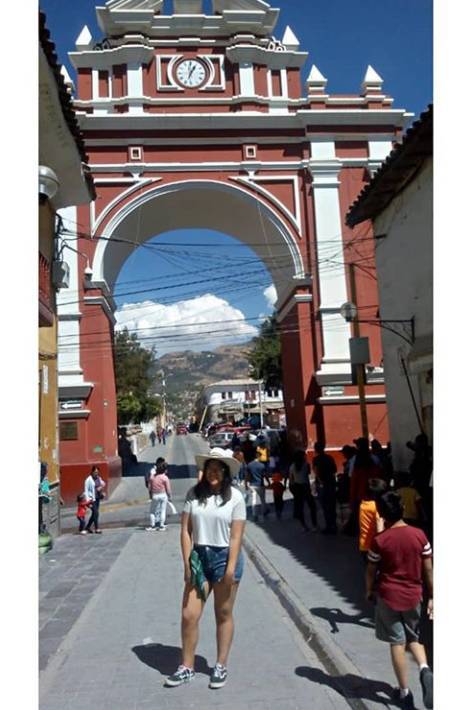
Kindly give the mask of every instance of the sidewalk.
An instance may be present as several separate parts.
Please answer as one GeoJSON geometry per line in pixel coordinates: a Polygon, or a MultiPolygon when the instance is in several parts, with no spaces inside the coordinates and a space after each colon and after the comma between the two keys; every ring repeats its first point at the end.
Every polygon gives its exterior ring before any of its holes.
{"type": "MultiPolygon", "coordinates": [[[[357,549],[357,540],[343,535],[327,536],[311,533],[303,534],[297,522],[291,519],[291,504],[287,503],[284,521],[275,521],[273,512],[262,525],[247,522],[245,546],[281,603],[300,626],[302,632],[323,661],[329,673],[334,676],[335,684],[350,698],[360,698],[369,710],[390,706],[389,695],[396,682],[393,674],[388,646],[374,638],[373,608],[365,599],[365,569],[357,549]]],[[[410,659],[410,687],[414,695],[416,709],[423,708],[417,667],[410,659]]],[[[316,674],[313,678],[316,682],[329,682],[316,674]]]]}

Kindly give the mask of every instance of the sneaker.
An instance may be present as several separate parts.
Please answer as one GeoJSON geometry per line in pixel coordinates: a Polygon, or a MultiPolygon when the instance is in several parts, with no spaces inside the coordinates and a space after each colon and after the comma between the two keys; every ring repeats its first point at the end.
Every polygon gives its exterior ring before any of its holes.
{"type": "Polygon", "coordinates": [[[180,665],[175,673],[167,678],[165,682],[165,686],[170,687],[176,687],[189,682],[195,677],[195,673],[193,669],[188,668],[184,665],[180,665]]]}
{"type": "Polygon", "coordinates": [[[227,669],[222,665],[217,663],[214,668],[210,678],[209,689],[217,689],[222,688],[225,684],[227,680],[227,669]]]}
{"type": "Polygon", "coordinates": [[[95,530],[95,534],[102,534],[102,530],[95,530]]]}
{"type": "Polygon", "coordinates": [[[93,534],[93,531],[91,529],[87,529],[87,533],[89,534],[93,534]]]}
{"type": "Polygon", "coordinates": [[[415,710],[414,702],[413,697],[411,690],[405,698],[401,698],[400,692],[400,688],[395,688],[392,694],[392,698],[398,706],[407,710],[415,710]]]}
{"type": "Polygon", "coordinates": [[[88,531],[84,530],[82,532],[81,530],[79,534],[84,535],[86,535],[88,531]]]}
{"type": "Polygon", "coordinates": [[[423,697],[423,701],[425,708],[433,709],[433,674],[430,668],[426,667],[421,670],[420,675],[420,681],[422,688],[423,697]]]}
{"type": "Polygon", "coordinates": [[[158,531],[166,531],[167,527],[168,526],[159,526],[158,531]]]}
{"type": "Polygon", "coordinates": [[[145,531],[149,532],[154,531],[157,529],[154,527],[147,527],[146,526],[145,531]]]}

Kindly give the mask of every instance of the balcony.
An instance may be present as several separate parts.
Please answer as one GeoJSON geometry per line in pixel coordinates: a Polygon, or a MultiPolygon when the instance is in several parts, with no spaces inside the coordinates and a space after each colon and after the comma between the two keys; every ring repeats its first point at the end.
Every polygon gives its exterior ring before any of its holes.
{"type": "Polygon", "coordinates": [[[51,264],[41,252],[39,252],[39,326],[51,326],[54,321],[54,308],[53,291],[51,283],[51,264]]]}

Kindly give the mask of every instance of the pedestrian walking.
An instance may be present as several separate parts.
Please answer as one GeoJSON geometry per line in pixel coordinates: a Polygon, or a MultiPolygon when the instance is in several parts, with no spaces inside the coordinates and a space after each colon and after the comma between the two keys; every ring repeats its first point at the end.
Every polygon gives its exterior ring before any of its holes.
{"type": "Polygon", "coordinates": [[[405,651],[407,647],[418,664],[425,708],[433,708],[433,675],[428,665],[424,646],[420,642],[420,622],[424,580],[429,596],[427,610],[428,618],[433,619],[433,591],[432,548],[424,532],[405,523],[403,519],[403,501],[396,492],[387,492],[377,499],[377,509],[385,524],[385,530],[374,538],[368,556],[367,579],[367,600],[376,602],[375,621],[377,639],[389,644],[392,663],[399,685],[395,692],[395,700],[404,708],[414,709],[413,696],[408,687],[408,675],[405,651]]]}
{"type": "Polygon", "coordinates": [[[283,476],[279,471],[275,471],[271,477],[271,486],[273,493],[273,497],[275,509],[275,513],[278,520],[281,520],[284,507],[284,503],[285,481],[283,476]]]}
{"type": "Polygon", "coordinates": [[[159,458],[150,476],[148,484],[150,497],[150,508],[149,512],[150,520],[150,526],[145,529],[149,532],[157,530],[162,531],[166,531],[166,520],[167,502],[171,500],[172,494],[170,480],[167,474],[167,463],[163,458],[159,458]]]}
{"type": "Polygon", "coordinates": [[[92,506],[92,502],[86,498],[84,492],[77,496],[77,501],[78,505],[76,515],[77,519],[79,523],[79,527],[78,534],[87,534],[86,527],[86,514],[87,510],[92,506]]]}
{"type": "Polygon", "coordinates": [[[209,687],[217,690],[225,685],[228,673],[227,664],[234,631],[233,609],[243,572],[244,562],[241,548],[246,518],[246,508],[242,494],[230,484],[239,471],[239,462],[233,458],[231,451],[215,448],[209,454],[196,456],[197,467],[204,472],[201,481],[188,492],[182,516],[181,539],[185,585],[182,608],[182,662],[177,671],[166,680],[166,686],[174,687],[190,681],[195,677],[194,664],[200,618],[209,594],[213,591],[216,623],[217,659],[210,678],[209,687]]]}
{"type": "Polygon", "coordinates": [[[304,450],[298,450],[293,453],[292,461],[289,472],[289,477],[290,489],[294,497],[295,503],[295,516],[300,522],[304,530],[308,532],[309,528],[305,521],[304,512],[304,504],[307,504],[311,517],[313,531],[317,531],[317,519],[316,504],[311,491],[310,480],[310,466],[306,459],[306,454],[304,450]]]}
{"type": "Polygon", "coordinates": [[[249,492],[249,497],[251,509],[251,514],[254,522],[259,522],[259,512],[260,510],[262,521],[269,513],[269,509],[266,503],[266,485],[270,486],[270,482],[265,465],[260,459],[260,455],[257,448],[255,455],[255,460],[247,465],[247,473],[245,481],[246,490],[249,492]],[[260,502],[258,505],[258,498],[260,502]]]}
{"type": "Polygon", "coordinates": [[[265,438],[264,435],[260,435],[257,439],[256,452],[258,460],[265,465],[266,472],[268,475],[269,469],[270,451],[265,438]]]}
{"type": "Polygon", "coordinates": [[[336,513],[337,495],[337,480],[336,482],[337,467],[333,457],[325,453],[325,444],[322,442],[317,442],[314,447],[316,455],[313,460],[313,470],[316,477],[316,481],[321,485],[320,496],[321,502],[325,520],[324,534],[335,534],[337,531],[336,513]]]}
{"type": "Polygon", "coordinates": [[[384,528],[383,519],[379,516],[377,508],[377,499],[386,492],[387,488],[385,481],[378,479],[370,479],[367,485],[367,490],[364,498],[360,504],[359,513],[359,550],[364,560],[365,564],[367,563],[367,556],[374,538],[376,534],[382,532],[384,528]]]}
{"type": "Polygon", "coordinates": [[[154,430],[152,430],[149,435],[150,442],[152,447],[155,447],[156,439],[157,438],[156,434],[154,430]]]}
{"type": "Polygon", "coordinates": [[[411,474],[406,472],[401,472],[396,475],[396,491],[402,499],[404,507],[404,512],[403,516],[404,520],[407,524],[419,527],[423,521],[424,515],[424,509],[421,496],[415,487],[411,474]]]}
{"type": "Polygon", "coordinates": [[[357,447],[357,451],[354,457],[349,461],[350,487],[350,516],[345,528],[345,532],[351,535],[356,535],[358,530],[358,520],[360,504],[366,494],[368,481],[373,478],[383,478],[384,474],[378,457],[370,452],[368,439],[364,437],[360,437],[354,441],[357,447]]]}
{"type": "Polygon", "coordinates": [[[167,430],[164,426],[161,430],[161,441],[164,446],[166,445],[167,430]]]}
{"type": "Polygon", "coordinates": [[[240,446],[233,448],[233,457],[239,462],[240,466],[238,473],[233,479],[233,485],[240,487],[244,485],[246,474],[246,464],[244,459],[244,455],[240,446]]]}
{"type": "Polygon", "coordinates": [[[249,434],[246,434],[245,439],[241,447],[243,452],[245,463],[251,463],[255,458],[255,447],[251,439],[249,434]]]}
{"type": "Polygon", "coordinates": [[[86,499],[91,503],[91,514],[86,527],[86,531],[89,533],[93,533],[92,526],[94,526],[94,533],[99,534],[103,532],[99,529],[99,514],[100,502],[105,496],[105,492],[106,484],[100,476],[100,472],[97,466],[93,466],[90,474],[85,480],[85,487],[84,492],[86,499]]]}

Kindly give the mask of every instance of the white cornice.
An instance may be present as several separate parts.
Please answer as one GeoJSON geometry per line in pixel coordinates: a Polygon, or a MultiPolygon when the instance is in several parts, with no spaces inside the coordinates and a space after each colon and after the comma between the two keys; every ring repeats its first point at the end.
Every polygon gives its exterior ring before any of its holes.
{"type": "MultiPolygon", "coordinates": [[[[114,107],[118,105],[144,105],[171,106],[190,105],[203,106],[226,105],[239,105],[244,103],[248,104],[252,102],[263,105],[267,105],[271,108],[276,104],[282,105],[286,107],[298,107],[308,104],[307,100],[301,99],[292,99],[280,97],[268,97],[257,95],[246,97],[241,96],[223,97],[218,98],[202,96],[191,98],[184,97],[183,95],[175,95],[171,97],[164,98],[164,97],[157,98],[144,95],[141,97],[132,97],[128,96],[107,98],[103,98],[92,100],[75,100],[74,104],[77,109],[90,108],[112,110],[110,115],[116,115],[113,111],[114,107]]],[[[219,93],[222,90],[214,87],[207,90],[219,93]]]]}
{"type": "Polygon", "coordinates": [[[312,303],[313,299],[312,294],[295,294],[279,311],[276,306],[277,313],[277,319],[278,323],[282,322],[293,308],[298,305],[304,303],[312,303]]]}
{"type": "Polygon", "coordinates": [[[97,51],[93,51],[70,52],[68,55],[73,66],[77,69],[81,68],[108,69],[117,64],[140,63],[149,64],[154,55],[154,48],[138,44],[136,45],[123,45],[116,48],[97,51]]]}
{"type": "Polygon", "coordinates": [[[357,126],[363,128],[367,126],[389,126],[402,129],[406,124],[407,119],[413,115],[401,110],[386,109],[382,110],[325,109],[300,110],[292,114],[269,114],[257,111],[244,111],[237,113],[224,113],[148,114],[133,115],[123,114],[103,115],[79,114],[78,117],[82,130],[110,130],[114,131],[133,130],[163,130],[208,129],[213,132],[235,129],[245,130],[254,129],[262,130],[283,128],[288,130],[306,128],[318,132],[320,126],[334,126],[338,132],[339,126],[357,126]]]}

